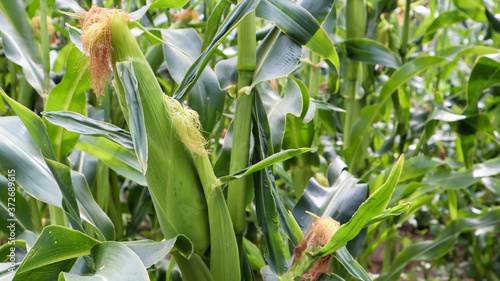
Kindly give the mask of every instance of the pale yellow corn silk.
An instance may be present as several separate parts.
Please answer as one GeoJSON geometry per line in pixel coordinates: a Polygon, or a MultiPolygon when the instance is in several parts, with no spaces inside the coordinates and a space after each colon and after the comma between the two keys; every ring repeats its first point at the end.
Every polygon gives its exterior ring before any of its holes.
{"type": "Polygon", "coordinates": [[[98,99],[104,95],[104,90],[106,83],[110,81],[110,72],[112,72],[110,65],[111,53],[113,49],[111,42],[111,20],[114,12],[116,11],[123,17],[124,21],[128,21],[128,14],[121,10],[109,9],[93,6],[89,11],[83,12],[83,16],[80,22],[80,26],[82,29],[81,39],[84,51],[89,59],[89,68],[91,84],[98,99]]]}
{"type": "Polygon", "coordinates": [[[196,155],[205,155],[210,153],[205,147],[207,141],[203,136],[201,132],[201,125],[199,120],[199,116],[197,112],[189,108],[182,105],[175,99],[165,95],[164,100],[165,105],[172,115],[172,120],[176,128],[181,140],[184,144],[189,149],[196,155]]]}

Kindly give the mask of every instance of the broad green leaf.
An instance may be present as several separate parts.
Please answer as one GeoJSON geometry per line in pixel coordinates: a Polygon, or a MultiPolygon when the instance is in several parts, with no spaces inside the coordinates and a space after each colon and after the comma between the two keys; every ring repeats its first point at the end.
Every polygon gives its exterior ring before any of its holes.
{"type": "Polygon", "coordinates": [[[439,14],[439,15],[426,30],[421,41],[418,43],[425,44],[431,41],[439,29],[445,28],[450,26],[455,23],[462,22],[470,18],[465,14],[459,10],[452,10],[450,11],[446,11],[439,14]]]}
{"type": "Polygon", "coordinates": [[[181,8],[190,0],[149,0],[153,2],[152,3],[150,9],[159,8],[181,8]]]}
{"type": "Polygon", "coordinates": [[[222,22],[222,18],[227,12],[231,5],[230,1],[219,1],[216,6],[212,12],[209,16],[207,23],[205,34],[203,41],[202,48],[201,50],[204,51],[208,47],[210,43],[214,38],[219,27],[222,22]]]}
{"type": "MultiPolygon", "coordinates": [[[[0,30],[2,37],[3,49],[7,58],[23,68],[24,75],[32,87],[41,95],[43,88],[43,68],[41,64],[41,59],[38,42],[35,38],[32,26],[28,21],[21,1],[2,1],[2,9],[0,9],[0,30]]],[[[50,85],[53,85],[52,80],[50,85]]]]}
{"type": "Polygon", "coordinates": [[[28,130],[31,134],[33,138],[40,148],[42,155],[50,159],[56,159],[46,127],[44,123],[41,118],[32,111],[12,99],[0,88],[0,94],[7,102],[21,120],[25,125],[28,130]]]}
{"type": "Polygon", "coordinates": [[[71,24],[67,23],[65,24],[68,29],[70,39],[80,51],[80,52],[84,53],[83,46],[81,40],[81,35],[82,31],[79,29],[70,25],[71,24]]]}
{"type": "Polygon", "coordinates": [[[75,171],[71,171],[71,176],[76,197],[81,207],[80,211],[82,217],[92,225],[98,237],[102,241],[109,241],[115,239],[115,230],[112,222],[105,212],[98,205],[92,195],[87,182],[84,176],[79,172],[75,171]]]}
{"type": "MultiPolygon", "coordinates": [[[[279,219],[278,209],[279,199],[273,191],[275,188],[274,178],[271,178],[272,172],[271,168],[267,167],[254,173],[253,178],[255,193],[255,201],[258,225],[263,233],[263,242],[264,256],[273,272],[279,275],[283,275],[288,269],[287,256],[286,258],[284,241],[279,229],[279,222],[284,221],[279,219]]],[[[267,157],[268,150],[272,148],[271,144],[266,140],[270,137],[269,126],[265,112],[263,112],[263,106],[261,100],[257,94],[256,99],[255,114],[253,114],[253,133],[256,140],[252,159],[252,163],[258,163],[267,157]]]]}
{"type": "Polygon", "coordinates": [[[332,161],[327,172],[328,181],[331,185],[328,187],[323,187],[314,177],[310,180],[303,194],[298,201],[293,210],[293,214],[300,226],[303,232],[307,231],[312,221],[312,216],[306,213],[306,211],[315,214],[320,217],[331,217],[342,224],[348,222],[366,198],[367,188],[367,184],[357,183],[360,181],[344,169],[347,168],[338,155],[332,161]]]}
{"type": "Polygon", "coordinates": [[[45,118],[50,122],[56,125],[63,127],[69,131],[84,135],[95,136],[100,136],[119,144],[128,149],[133,149],[133,144],[132,139],[129,133],[121,128],[109,123],[96,120],[90,118],[77,113],[64,111],[59,111],[55,112],[42,112],[45,118]]]}
{"type": "Polygon", "coordinates": [[[400,182],[403,182],[407,180],[422,176],[426,174],[433,169],[443,164],[442,162],[435,160],[430,157],[426,156],[417,156],[407,159],[405,159],[405,163],[402,174],[400,178],[400,182]]]}
{"type": "Polygon", "coordinates": [[[242,170],[233,174],[221,177],[219,179],[221,183],[224,183],[250,175],[257,171],[258,171],[275,164],[289,159],[306,152],[313,150],[312,148],[301,148],[299,149],[291,149],[282,151],[266,158],[261,161],[242,170]]]}
{"type": "MultiPolygon", "coordinates": [[[[26,241],[19,239],[15,239],[17,240],[10,240],[6,243],[0,247],[0,258],[1,256],[0,262],[5,263],[9,263],[11,258],[12,258],[12,253],[14,253],[14,259],[18,262],[22,261],[26,255],[29,247],[26,241]],[[14,252],[10,251],[12,247],[16,247],[15,248],[14,252]]],[[[1,278],[1,272],[0,274],[0,280],[5,280],[1,278]]],[[[5,234],[8,236],[9,234],[10,233],[5,234]]]]}
{"type": "Polygon", "coordinates": [[[179,235],[171,239],[158,242],[151,240],[143,240],[120,242],[120,244],[126,246],[132,250],[141,260],[145,268],[148,268],[155,264],[165,257],[167,254],[173,250],[180,252],[184,257],[188,258],[192,255],[194,250],[193,246],[191,242],[185,235],[179,235]]]}
{"type": "MultiPolygon", "coordinates": [[[[87,69],[88,61],[76,47],[71,47],[66,59],[66,71],[63,80],[51,90],[45,108],[46,111],[70,111],[84,115],[86,114],[87,105],[86,102],[85,90],[89,89],[90,87],[87,69]]],[[[49,136],[55,152],[57,159],[63,159],[74,147],[78,139],[79,134],[68,131],[61,127],[45,122],[49,136]]]]}
{"type": "Polygon", "coordinates": [[[380,222],[390,217],[397,216],[401,215],[402,214],[408,210],[411,204],[412,203],[405,203],[405,204],[394,206],[396,207],[389,208],[385,210],[381,213],[378,215],[374,216],[371,220],[367,222],[365,226],[368,226],[372,224],[380,222]]]}
{"type": "Polygon", "coordinates": [[[298,3],[298,4],[308,11],[318,22],[319,24],[323,24],[323,23],[331,12],[335,1],[331,0],[303,0],[298,3]]]}
{"type": "Polygon", "coordinates": [[[453,112],[449,109],[443,106],[443,104],[439,103],[435,103],[435,107],[430,117],[429,118],[433,120],[437,120],[447,122],[452,122],[464,119],[467,117],[464,115],[460,115],[453,112]]]}
{"type": "Polygon", "coordinates": [[[481,177],[485,177],[494,176],[500,173],[500,158],[493,158],[478,164],[474,165],[473,169],[473,176],[476,178],[481,177]]]}
{"type": "MultiPolygon", "coordinates": [[[[225,97],[225,93],[219,89],[217,78],[213,70],[209,67],[205,67],[198,80],[193,86],[188,97],[188,106],[198,112],[203,130],[208,133],[212,131],[224,108],[225,97]]],[[[197,32],[193,29],[161,29],[163,40],[170,43],[178,49],[182,50],[192,57],[186,56],[177,50],[167,45],[163,45],[163,50],[169,72],[172,77],[177,83],[181,83],[185,74],[193,63],[195,58],[201,54],[202,42],[197,32]]]]}
{"type": "Polygon", "coordinates": [[[477,22],[486,22],[487,18],[485,14],[485,7],[483,1],[484,0],[453,0],[454,5],[459,9],[469,16],[472,19],[477,22]]]}
{"type": "MultiPolygon", "coordinates": [[[[68,167],[60,163],[55,161],[55,155],[44,123],[40,117],[30,110],[13,100],[5,94],[0,87],[0,93],[19,117],[26,127],[37,144],[44,158],[45,162],[58,185],[62,195],[62,203],[56,203],[55,206],[62,204],[62,206],[67,213],[73,227],[82,229],[78,206],[71,181],[70,171],[68,167]]],[[[41,164],[36,162],[35,166],[39,166],[41,164]]],[[[29,161],[30,165],[33,162],[29,161]]],[[[38,189],[35,184],[35,189],[38,189]]],[[[36,150],[36,148],[31,149],[36,150]]]]}
{"type": "Polygon", "coordinates": [[[483,1],[485,5],[485,11],[486,15],[491,27],[497,32],[500,33],[500,21],[499,19],[495,17],[495,13],[494,11],[490,11],[490,9],[486,3],[488,3],[487,2],[483,0],[483,1]]]}
{"type": "Polygon", "coordinates": [[[80,281],[93,280],[97,281],[108,280],[139,281],[148,281],[150,280],[146,269],[137,255],[129,248],[116,242],[103,242],[93,247],[91,251],[91,256],[94,261],[96,272],[91,276],[82,276],[71,274],[72,273],[61,272],[58,281],[80,281]]]}
{"type": "Polygon", "coordinates": [[[279,151],[281,149],[285,132],[286,124],[286,118],[288,114],[292,114],[298,117],[301,116],[303,106],[303,98],[300,87],[294,79],[287,79],[286,87],[283,90],[283,97],[273,89],[269,83],[265,83],[259,84],[257,88],[259,93],[262,98],[265,107],[270,128],[271,128],[271,135],[273,147],[275,151],[279,151]]]}
{"type": "Polygon", "coordinates": [[[404,156],[401,156],[395,165],[387,180],[383,185],[370,195],[370,197],[362,204],[360,206],[356,212],[349,221],[341,226],[333,236],[329,243],[323,247],[318,248],[314,254],[314,256],[320,256],[322,257],[327,255],[333,253],[347,244],[347,242],[351,240],[358,235],[367,222],[384,211],[391,198],[393,192],[395,188],[403,169],[404,161],[404,156]]]}
{"type": "Polygon", "coordinates": [[[361,152],[361,140],[363,140],[370,126],[376,119],[380,111],[385,105],[385,103],[395,91],[412,77],[437,64],[445,60],[441,57],[421,56],[412,61],[409,62],[397,69],[391,77],[385,82],[381,91],[377,105],[370,105],[362,109],[360,118],[355,123],[352,129],[351,137],[351,144],[345,151],[347,163],[350,167],[355,163],[361,152]]]}
{"type": "Polygon", "coordinates": [[[339,60],[335,49],[331,40],[319,23],[306,9],[288,0],[269,0],[260,2],[256,9],[256,16],[270,21],[276,24],[279,29],[298,43],[304,46],[326,59],[330,60],[337,70],[339,67],[339,60]]]}
{"type": "MultiPolygon", "coordinates": [[[[96,226],[102,231],[107,239],[111,239],[114,235],[113,227],[108,218],[96,204],[91,195],[83,175],[75,171],[71,171],[71,176],[68,178],[70,174],[69,168],[59,163],[47,159],[42,156],[38,147],[22,122],[16,117],[2,117],[0,120],[0,162],[0,169],[7,173],[11,169],[16,170],[16,181],[24,190],[37,199],[60,208],[64,208],[63,197],[63,192],[59,187],[53,173],[48,166],[48,163],[52,163],[57,173],[61,173],[60,178],[65,181],[64,185],[69,186],[73,190],[65,190],[67,201],[73,205],[78,206],[77,199],[82,209],[74,208],[70,211],[77,213],[75,220],[80,221],[80,216],[87,221],[96,226]],[[29,173],[21,172],[23,171],[30,171],[29,173]]],[[[24,214],[21,210],[20,214],[24,214]]]]}
{"type": "Polygon", "coordinates": [[[102,161],[109,167],[124,176],[133,180],[142,185],[147,185],[146,181],[141,171],[141,168],[133,151],[127,149],[120,145],[101,137],[84,136],[82,135],[75,147],[89,154],[99,158],[102,161]]]}
{"type": "Polygon", "coordinates": [[[367,281],[371,281],[372,280],[368,274],[365,270],[351,255],[348,250],[344,247],[342,247],[342,248],[335,252],[335,257],[347,270],[350,274],[359,280],[367,281]]]}
{"type": "MultiPolygon", "coordinates": [[[[257,48],[256,53],[257,60],[256,64],[256,68],[253,73],[252,83],[249,87],[253,87],[262,82],[285,76],[291,73],[296,67],[300,59],[302,52],[302,47],[278,29],[274,27],[268,34],[257,48]]],[[[230,94],[236,90],[238,78],[237,61],[237,57],[221,61],[217,64],[215,69],[221,89],[230,91],[230,94]]]]}
{"type": "Polygon", "coordinates": [[[438,171],[431,175],[427,181],[429,183],[438,186],[440,186],[446,189],[459,189],[468,187],[479,181],[479,179],[474,177],[472,171],[461,171],[457,172],[451,171],[447,169],[439,169],[438,171]]]}
{"type": "Polygon", "coordinates": [[[497,201],[500,201],[500,179],[492,177],[486,177],[481,180],[484,185],[495,197],[497,201]]]}
{"type": "Polygon", "coordinates": [[[60,9],[69,9],[76,13],[78,13],[82,11],[82,7],[80,6],[76,0],[56,0],[54,4],[55,8],[60,9]]]}
{"type": "Polygon", "coordinates": [[[61,191],[63,198],[62,206],[68,215],[67,217],[70,222],[72,227],[81,231],[83,231],[83,227],[81,221],[79,208],[74,189],[71,176],[71,171],[69,167],[59,162],[45,158],[46,163],[53,175],[61,191]]]}
{"type": "Polygon", "coordinates": [[[465,231],[480,229],[498,232],[500,229],[500,209],[497,208],[487,212],[479,218],[463,218],[451,221],[439,235],[435,239],[412,244],[399,253],[398,255],[387,272],[375,280],[380,281],[389,281],[398,280],[401,274],[408,263],[414,260],[435,260],[443,256],[447,253],[456,245],[456,241],[460,234],[465,231]]]}
{"type": "Polygon", "coordinates": [[[281,32],[275,27],[266,37],[258,47],[257,50],[257,61],[256,68],[254,71],[251,87],[253,87],[263,81],[269,80],[285,76],[291,73],[295,68],[300,59],[302,52],[301,46],[292,40],[292,39],[281,32]]]}
{"type": "Polygon", "coordinates": [[[452,124],[457,126],[452,126],[460,135],[465,136],[470,136],[472,137],[479,133],[493,133],[493,129],[492,127],[490,118],[485,114],[479,114],[475,115],[471,115],[457,122],[453,122],[452,124]]]}
{"type": "Polygon", "coordinates": [[[468,80],[467,87],[467,96],[468,106],[464,113],[466,115],[477,114],[478,110],[477,105],[483,91],[488,88],[500,84],[500,54],[492,54],[479,57],[476,61],[472,69],[468,80]]]}
{"type": "Polygon", "coordinates": [[[12,190],[14,181],[9,181],[8,178],[14,179],[17,173],[9,173],[15,176],[6,178],[0,175],[0,188],[3,192],[0,195],[0,217],[4,223],[0,225],[0,231],[4,233],[6,237],[10,237],[10,233],[12,229],[7,228],[15,219],[15,232],[17,237],[26,230],[34,232],[37,232],[34,227],[30,213],[30,209],[25,197],[18,191],[16,190],[12,193],[9,188],[12,190]],[[10,187],[9,182],[11,182],[10,187]],[[10,195],[14,194],[14,196],[10,195]],[[14,212],[10,211],[14,210],[14,212]]]}
{"type": "Polygon", "coordinates": [[[134,150],[143,173],[145,174],[147,170],[148,156],[148,140],[142,103],[138,88],[138,84],[133,65],[129,60],[115,64],[119,74],[118,76],[124,89],[128,114],[128,124],[131,131],[131,135],[134,146],[134,150]]]}
{"type": "Polygon", "coordinates": [[[400,59],[386,46],[376,41],[369,39],[349,39],[340,44],[346,45],[345,46],[347,53],[348,58],[366,63],[382,65],[396,69],[400,67],[401,65],[400,59]]]}
{"type": "Polygon", "coordinates": [[[61,271],[69,271],[76,260],[77,257],[90,254],[92,247],[100,243],[100,242],[78,231],[59,226],[46,226],[43,230],[39,237],[19,267],[13,281],[22,281],[41,281],[45,280],[49,281],[56,280],[61,271]]]}
{"type": "Polygon", "coordinates": [[[220,89],[227,91],[230,96],[236,97],[238,79],[237,60],[237,56],[229,59],[219,61],[215,67],[215,72],[218,79],[220,89]]]}
{"type": "Polygon", "coordinates": [[[185,94],[189,92],[196,82],[208,63],[211,57],[218,47],[227,36],[237,25],[242,19],[256,8],[260,0],[245,0],[238,4],[229,14],[212,41],[190,67],[186,73],[175,93],[174,97],[178,100],[182,100],[185,94]]]}
{"type": "Polygon", "coordinates": [[[8,170],[13,169],[17,171],[16,182],[32,196],[42,201],[53,205],[62,208],[62,195],[55,180],[44,159],[40,152],[39,148],[26,128],[18,117],[0,117],[0,168],[7,174],[8,170]],[[23,171],[30,171],[29,173],[21,172],[23,171]]]}

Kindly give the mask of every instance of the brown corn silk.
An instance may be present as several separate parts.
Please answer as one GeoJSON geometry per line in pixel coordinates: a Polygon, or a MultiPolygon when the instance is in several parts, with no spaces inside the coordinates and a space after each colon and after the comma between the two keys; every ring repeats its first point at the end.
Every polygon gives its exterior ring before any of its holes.
{"type": "MultiPolygon", "coordinates": [[[[312,223],[301,242],[295,247],[294,260],[295,264],[305,252],[314,253],[317,248],[325,246],[331,239],[340,226],[340,223],[329,217],[324,218],[318,218],[312,223]]],[[[323,274],[327,272],[329,269],[330,262],[332,255],[327,256],[319,259],[311,268],[308,272],[302,275],[300,280],[315,280],[323,274]]]]}
{"type": "MultiPolygon", "coordinates": [[[[111,43],[111,20],[115,10],[94,6],[88,11],[84,13],[79,25],[82,30],[81,39],[84,51],[89,59],[89,68],[91,84],[94,91],[98,99],[103,98],[105,85],[110,81],[110,72],[112,72],[110,65],[110,61],[111,53],[113,49],[111,43]]],[[[128,20],[128,15],[123,10],[117,10],[125,20],[128,20]]]]}

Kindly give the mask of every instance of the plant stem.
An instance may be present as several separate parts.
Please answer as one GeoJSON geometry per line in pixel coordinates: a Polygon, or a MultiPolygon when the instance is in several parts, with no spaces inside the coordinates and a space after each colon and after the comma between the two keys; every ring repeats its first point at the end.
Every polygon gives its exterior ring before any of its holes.
{"type": "MultiPolygon", "coordinates": [[[[347,148],[350,144],[350,140],[352,128],[356,119],[359,114],[359,107],[357,104],[357,88],[359,72],[361,64],[360,62],[348,59],[347,75],[346,102],[345,107],[346,111],[346,118],[344,124],[344,148],[347,148]]],[[[365,33],[366,19],[365,0],[350,0],[346,2],[347,35],[347,39],[363,38],[365,33]]],[[[348,159],[349,164],[354,159],[348,159]]]]}
{"type": "Polygon", "coordinates": [[[406,61],[406,56],[408,52],[408,44],[410,21],[411,0],[406,0],[405,8],[404,21],[401,40],[401,54],[403,65],[406,61]]]}
{"type": "MultiPolygon", "coordinates": [[[[249,161],[251,114],[254,96],[253,91],[248,95],[244,94],[240,95],[236,103],[235,116],[233,122],[233,138],[230,165],[230,173],[234,173],[248,167],[249,161]]],[[[255,13],[253,11],[244,18],[239,25],[238,30],[238,60],[237,64],[238,70],[238,90],[251,85],[256,63],[255,13]]],[[[228,191],[228,206],[232,222],[237,236],[241,236],[245,230],[246,224],[245,218],[246,196],[247,179],[243,178],[234,181],[229,184],[228,191]]],[[[238,239],[240,250],[241,248],[241,239],[238,239]]]]}
{"type": "Polygon", "coordinates": [[[320,78],[320,69],[319,65],[320,61],[320,56],[316,54],[311,52],[311,54],[310,59],[312,64],[310,69],[309,84],[309,91],[311,95],[315,95],[319,94],[320,78]]]}
{"type": "Polygon", "coordinates": [[[42,97],[44,101],[44,106],[47,99],[49,93],[50,87],[50,50],[48,28],[48,24],[47,19],[48,15],[47,8],[47,0],[40,0],[40,11],[41,27],[40,32],[42,55],[42,60],[44,75],[43,80],[43,84],[42,97]]]}

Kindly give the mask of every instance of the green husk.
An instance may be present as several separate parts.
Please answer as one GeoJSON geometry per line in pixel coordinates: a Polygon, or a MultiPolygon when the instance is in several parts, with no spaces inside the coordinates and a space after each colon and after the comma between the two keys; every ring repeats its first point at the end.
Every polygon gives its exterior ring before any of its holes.
{"type": "Polygon", "coordinates": [[[110,22],[112,52],[111,53],[111,63],[115,77],[114,82],[124,114],[128,117],[123,85],[118,78],[117,63],[131,63],[137,81],[143,109],[148,141],[148,168],[145,174],[162,231],[166,239],[170,239],[179,234],[184,234],[193,242],[196,252],[201,255],[208,249],[210,241],[207,211],[207,206],[194,163],[194,156],[190,149],[183,143],[178,128],[174,124],[172,112],[164,103],[165,96],[160,87],[153,72],[144,57],[135,39],[130,32],[124,19],[119,13],[115,12],[110,22]]]}

